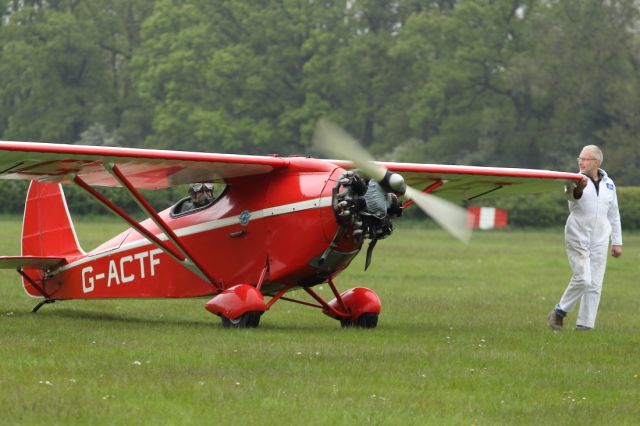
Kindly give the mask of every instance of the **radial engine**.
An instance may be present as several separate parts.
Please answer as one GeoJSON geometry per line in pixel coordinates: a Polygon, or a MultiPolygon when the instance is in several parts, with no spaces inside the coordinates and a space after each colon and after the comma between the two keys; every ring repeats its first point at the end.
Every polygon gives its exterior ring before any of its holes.
{"type": "Polygon", "coordinates": [[[388,190],[372,179],[370,180],[364,178],[355,171],[346,171],[338,180],[333,189],[333,209],[340,229],[336,235],[336,239],[340,237],[351,237],[356,245],[361,245],[366,238],[371,240],[368,248],[365,269],[370,265],[372,252],[378,240],[383,239],[392,234],[393,228],[392,220],[402,215],[403,210],[402,201],[392,190],[388,190]]]}

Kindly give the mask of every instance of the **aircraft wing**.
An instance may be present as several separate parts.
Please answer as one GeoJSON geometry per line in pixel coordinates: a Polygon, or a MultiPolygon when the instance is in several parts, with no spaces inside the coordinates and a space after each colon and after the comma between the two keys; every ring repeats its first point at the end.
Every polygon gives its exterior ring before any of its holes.
{"type": "MultiPolygon", "coordinates": [[[[550,191],[559,191],[567,181],[578,181],[582,178],[581,174],[531,169],[504,168],[426,164],[399,163],[386,162],[375,162],[390,171],[402,174],[407,184],[417,189],[423,190],[434,184],[439,185],[430,193],[453,202],[461,202],[488,197],[523,194],[550,191]]],[[[333,161],[344,168],[353,168],[352,163],[341,161],[333,161]]]]}
{"type": "Polygon", "coordinates": [[[112,147],[0,141],[0,179],[21,179],[32,180],[37,179],[57,182],[68,183],[77,175],[90,185],[95,186],[117,187],[121,186],[104,166],[115,164],[135,187],[141,189],[158,189],[180,184],[202,181],[213,182],[235,177],[263,174],[287,165],[288,159],[277,157],[204,153],[112,147]]]}

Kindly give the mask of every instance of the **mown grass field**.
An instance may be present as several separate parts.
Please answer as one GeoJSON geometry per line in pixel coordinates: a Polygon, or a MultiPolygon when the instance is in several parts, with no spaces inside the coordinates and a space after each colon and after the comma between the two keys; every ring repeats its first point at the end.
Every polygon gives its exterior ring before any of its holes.
{"type": "MultiPolygon", "coordinates": [[[[67,301],[44,307],[36,316],[29,312],[36,302],[24,294],[15,271],[0,271],[0,424],[250,424],[564,424],[640,424],[640,331],[639,235],[626,235],[623,258],[610,259],[596,332],[549,331],[545,317],[562,292],[570,275],[563,248],[562,231],[477,232],[469,246],[461,245],[438,230],[425,230],[410,224],[378,244],[370,270],[364,273],[362,255],[337,282],[341,289],[362,285],[376,289],[384,304],[377,330],[340,329],[339,323],[310,308],[279,301],[264,317],[256,330],[225,330],[216,318],[203,309],[204,299],[162,300],[67,301]]],[[[123,227],[116,221],[101,219],[76,223],[86,250],[123,227]]],[[[19,218],[0,219],[0,254],[19,254],[19,218]]],[[[571,327],[575,320],[575,311],[568,320],[571,327]]]]}

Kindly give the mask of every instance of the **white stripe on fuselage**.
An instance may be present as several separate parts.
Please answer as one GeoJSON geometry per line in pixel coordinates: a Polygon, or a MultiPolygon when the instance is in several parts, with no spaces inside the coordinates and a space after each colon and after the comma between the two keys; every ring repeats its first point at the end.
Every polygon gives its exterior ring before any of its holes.
{"type": "MultiPolygon", "coordinates": [[[[332,202],[332,197],[322,197],[314,199],[269,208],[252,212],[250,212],[250,219],[251,221],[273,216],[318,208],[331,206],[332,202]]],[[[96,254],[91,254],[84,258],[61,267],[53,272],[56,274],[83,264],[94,261],[103,257],[110,256],[125,251],[145,246],[154,245],[145,238],[143,236],[140,240],[130,243],[96,254]]],[[[229,217],[202,223],[174,230],[175,234],[179,237],[187,236],[201,233],[233,225],[240,223],[239,215],[229,217]]],[[[160,240],[165,241],[169,238],[163,233],[155,234],[160,240]]]]}

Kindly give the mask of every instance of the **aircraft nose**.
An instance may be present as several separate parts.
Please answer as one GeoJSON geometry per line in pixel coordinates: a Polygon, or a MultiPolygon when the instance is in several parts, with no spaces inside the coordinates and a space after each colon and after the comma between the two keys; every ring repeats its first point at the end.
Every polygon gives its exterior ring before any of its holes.
{"type": "Polygon", "coordinates": [[[389,186],[393,191],[395,193],[403,196],[406,191],[406,184],[403,176],[397,173],[390,173],[388,178],[389,186]]]}

